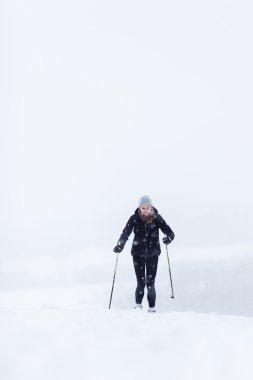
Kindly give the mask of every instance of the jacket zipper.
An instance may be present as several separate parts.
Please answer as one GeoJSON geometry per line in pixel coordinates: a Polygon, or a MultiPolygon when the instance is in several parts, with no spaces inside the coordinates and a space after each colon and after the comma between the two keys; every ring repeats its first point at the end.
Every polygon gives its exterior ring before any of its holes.
{"type": "Polygon", "coordinates": [[[147,223],[145,223],[145,230],[146,234],[145,232],[146,242],[146,255],[148,255],[148,241],[147,236],[148,238],[147,229],[147,223]]]}

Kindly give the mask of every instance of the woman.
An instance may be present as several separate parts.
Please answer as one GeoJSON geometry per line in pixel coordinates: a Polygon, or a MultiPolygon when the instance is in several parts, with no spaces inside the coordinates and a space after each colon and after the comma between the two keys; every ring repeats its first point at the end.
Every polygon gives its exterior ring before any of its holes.
{"type": "Polygon", "coordinates": [[[163,239],[163,241],[167,246],[175,237],[174,233],[154,207],[149,196],[145,195],[140,198],[138,207],[135,212],[128,221],[120,237],[116,247],[112,250],[118,254],[122,251],[132,231],[134,231],[134,238],[131,251],[137,282],[137,287],[135,293],[136,308],[142,308],[142,302],[144,295],[145,284],[147,287],[147,296],[149,307],[148,312],[155,312],[156,293],[155,288],[155,279],[157,271],[158,259],[161,252],[159,237],[159,228],[166,235],[163,239]]]}

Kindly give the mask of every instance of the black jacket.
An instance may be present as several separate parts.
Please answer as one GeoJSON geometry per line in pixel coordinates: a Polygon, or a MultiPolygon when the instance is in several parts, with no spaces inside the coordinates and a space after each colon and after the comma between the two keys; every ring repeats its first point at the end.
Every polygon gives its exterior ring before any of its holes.
{"type": "Polygon", "coordinates": [[[138,213],[138,209],[136,209],[135,213],[130,217],[123,231],[117,244],[119,246],[123,249],[132,231],[134,231],[134,238],[131,251],[132,255],[144,256],[145,257],[156,256],[160,255],[161,251],[159,239],[159,228],[167,236],[172,240],[173,240],[175,236],[173,231],[171,229],[166,223],[162,217],[154,207],[155,214],[154,215],[154,221],[150,224],[143,222],[138,213]]]}

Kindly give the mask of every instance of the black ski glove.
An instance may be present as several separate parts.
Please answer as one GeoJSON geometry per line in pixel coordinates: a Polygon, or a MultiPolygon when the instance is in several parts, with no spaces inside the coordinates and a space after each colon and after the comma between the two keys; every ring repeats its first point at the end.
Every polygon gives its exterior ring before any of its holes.
{"type": "Polygon", "coordinates": [[[169,236],[165,236],[164,238],[163,236],[163,243],[166,245],[170,244],[172,240],[169,236]]]}
{"type": "Polygon", "coordinates": [[[115,247],[113,250],[115,253],[120,253],[123,249],[123,247],[122,247],[118,245],[116,246],[115,247]]]}

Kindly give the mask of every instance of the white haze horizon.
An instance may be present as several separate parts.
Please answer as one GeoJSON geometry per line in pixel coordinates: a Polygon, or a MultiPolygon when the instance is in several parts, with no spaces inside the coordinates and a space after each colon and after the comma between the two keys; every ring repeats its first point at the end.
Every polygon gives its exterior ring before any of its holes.
{"type": "Polygon", "coordinates": [[[2,1],[1,98],[1,177],[0,248],[2,257],[13,257],[23,255],[62,255],[102,245],[113,248],[127,220],[137,207],[139,197],[146,193],[152,197],[155,206],[176,234],[175,244],[179,246],[210,246],[252,244],[253,202],[252,198],[253,182],[250,170],[252,161],[252,118],[253,56],[251,47],[252,25],[252,3],[248,1],[190,2],[145,1],[115,2],[76,1],[71,2],[26,0],[21,3],[14,1],[2,1]]]}

